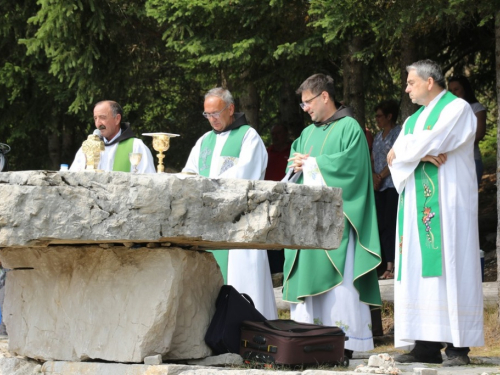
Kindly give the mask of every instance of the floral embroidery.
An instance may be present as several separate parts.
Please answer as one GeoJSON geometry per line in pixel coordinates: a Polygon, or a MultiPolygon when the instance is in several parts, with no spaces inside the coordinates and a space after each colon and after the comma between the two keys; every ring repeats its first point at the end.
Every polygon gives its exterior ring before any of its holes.
{"type": "Polygon", "coordinates": [[[321,319],[319,318],[314,318],[313,320],[314,324],[323,325],[323,323],[321,319]]]}
{"type": "Polygon", "coordinates": [[[426,234],[428,242],[431,243],[433,242],[433,238],[431,225],[431,221],[434,216],[435,216],[435,212],[432,212],[432,211],[431,207],[427,207],[426,204],[427,204],[427,200],[432,194],[432,192],[427,184],[424,184],[424,195],[426,198],[424,205],[422,221],[426,228],[426,234]]]}
{"type": "Polygon", "coordinates": [[[303,172],[306,176],[303,178],[307,178],[310,180],[315,181],[320,179],[321,177],[322,179],[322,175],[317,165],[316,165],[312,168],[308,168],[303,170],[303,172]]]}
{"type": "Polygon", "coordinates": [[[207,160],[210,156],[211,158],[212,150],[210,149],[205,149],[201,151],[200,156],[201,166],[200,164],[199,170],[205,170],[209,169],[209,163],[208,165],[207,160]]]}
{"type": "Polygon", "coordinates": [[[341,321],[337,321],[336,320],[335,325],[341,328],[344,332],[345,333],[347,333],[349,329],[349,326],[341,321]]]}
{"type": "Polygon", "coordinates": [[[238,157],[225,156],[221,156],[221,157],[223,161],[220,170],[219,174],[220,174],[224,173],[227,170],[238,164],[238,157]]]}

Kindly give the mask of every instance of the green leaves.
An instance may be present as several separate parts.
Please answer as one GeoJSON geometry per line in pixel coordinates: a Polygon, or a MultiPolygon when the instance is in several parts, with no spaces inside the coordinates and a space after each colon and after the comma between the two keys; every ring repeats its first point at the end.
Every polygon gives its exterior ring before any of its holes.
{"type": "MultiPolygon", "coordinates": [[[[363,90],[351,94],[364,96],[367,114],[380,99],[402,98],[403,67],[401,62],[404,49],[411,45],[416,58],[434,58],[446,68],[459,72],[469,72],[476,77],[475,86],[481,87],[488,93],[494,92],[495,69],[493,16],[498,10],[497,0],[422,0],[418,1],[386,0],[111,0],[104,2],[93,0],[0,1],[0,142],[22,140],[37,143],[32,152],[44,156],[46,134],[61,134],[72,139],[72,154],[92,127],[92,106],[97,100],[114,99],[123,105],[135,131],[168,131],[182,134],[172,162],[180,169],[195,139],[209,127],[201,115],[204,91],[216,85],[228,85],[238,102],[253,87],[253,101],[261,128],[265,130],[277,122],[287,123],[297,134],[305,123],[294,91],[307,76],[321,71],[332,75],[337,83],[337,91],[341,94],[346,60],[361,63],[363,90]],[[353,39],[360,43],[353,49],[353,39]]],[[[39,168],[44,157],[26,157],[25,165],[13,157],[18,166],[39,168]]]]}

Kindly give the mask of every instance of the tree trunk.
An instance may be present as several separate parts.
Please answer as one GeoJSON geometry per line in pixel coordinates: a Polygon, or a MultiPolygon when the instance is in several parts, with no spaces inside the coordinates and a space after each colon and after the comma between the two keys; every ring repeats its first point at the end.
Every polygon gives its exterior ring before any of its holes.
{"type": "Polygon", "coordinates": [[[239,100],[239,111],[244,112],[249,124],[259,132],[260,123],[259,120],[259,111],[260,107],[259,100],[259,96],[256,88],[253,82],[247,82],[243,84],[241,94],[239,100]]]}
{"type": "Polygon", "coordinates": [[[60,162],[60,145],[58,133],[54,132],[48,135],[48,148],[50,160],[50,167],[48,167],[52,170],[59,170],[60,162]]]}
{"type": "Polygon", "coordinates": [[[404,33],[401,42],[401,58],[400,67],[402,82],[401,102],[400,109],[400,114],[401,124],[411,115],[418,109],[418,106],[412,103],[410,99],[408,94],[405,92],[407,75],[406,67],[416,61],[417,57],[416,48],[415,42],[411,36],[404,33]]]}
{"type": "Polygon", "coordinates": [[[363,62],[354,57],[355,53],[361,51],[363,47],[363,41],[361,36],[353,36],[348,46],[348,51],[343,60],[344,99],[343,100],[344,104],[353,108],[354,112],[354,116],[364,130],[365,128],[365,103],[364,96],[363,73],[363,62]]]}
{"type": "Polygon", "coordinates": [[[60,159],[61,163],[66,163],[70,166],[75,156],[73,150],[73,133],[71,125],[66,125],[71,123],[72,119],[65,119],[64,123],[67,124],[63,127],[63,131],[61,145],[61,154],[60,152],[61,157],[60,159]]]}
{"type": "MultiPolygon", "coordinates": [[[[500,145],[500,10],[496,13],[495,24],[495,30],[496,48],[495,52],[496,80],[497,104],[498,111],[497,124],[497,150],[500,150],[499,143],[500,145]]],[[[500,190],[497,186],[497,209],[498,215],[497,222],[497,240],[496,244],[497,260],[497,281],[499,293],[499,302],[500,300],[500,252],[500,190]]],[[[497,185],[500,180],[500,152],[497,151],[497,185]]],[[[498,321],[500,324],[500,301],[499,303],[498,321]]]]}
{"type": "Polygon", "coordinates": [[[281,88],[281,94],[279,99],[280,123],[288,128],[290,135],[295,139],[299,137],[304,127],[303,112],[299,106],[299,101],[295,93],[295,89],[291,87],[289,81],[284,78],[281,88]]]}

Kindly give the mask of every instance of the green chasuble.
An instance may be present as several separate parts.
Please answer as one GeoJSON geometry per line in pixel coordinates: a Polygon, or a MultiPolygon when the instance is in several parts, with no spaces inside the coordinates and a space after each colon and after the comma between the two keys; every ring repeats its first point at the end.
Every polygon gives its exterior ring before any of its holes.
{"type": "MultiPolygon", "coordinates": [[[[221,151],[220,157],[238,159],[241,151],[242,142],[246,132],[250,129],[250,125],[243,125],[233,130],[232,129],[221,151]]],[[[212,161],[213,151],[215,147],[217,134],[212,131],[203,139],[200,149],[199,170],[199,174],[206,177],[210,177],[209,175],[212,161]]],[[[221,270],[224,279],[224,283],[227,284],[228,254],[228,250],[206,250],[212,252],[221,270]]]]}
{"type": "Polygon", "coordinates": [[[131,168],[131,164],[129,158],[129,153],[133,152],[133,148],[134,138],[130,138],[118,143],[117,149],[115,153],[113,165],[113,171],[130,172],[131,168]]]}
{"type": "MultiPolygon", "coordinates": [[[[318,127],[311,125],[304,130],[299,138],[292,144],[291,155],[295,152],[306,154],[311,150],[310,156],[315,157],[323,178],[328,186],[342,188],[342,194],[345,226],[340,247],[334,250],[299,250],[285,249],[283,300],[295,303],[302,302],[306,296],[314,296],[328,291],[342,283],[349,235],[349,229],[353,229],[356,242],[354,261],[354,286],[358,291],[362,302],[373,305],[382,305],[376,268],[381,262],[381,255],[373,188],[371,165],[369,151],[365,135],[359,124],[352,117],[345,117],[330,124],[318,127]]],[[[297,183],[303,183],[302,175],[297,183]]]]}

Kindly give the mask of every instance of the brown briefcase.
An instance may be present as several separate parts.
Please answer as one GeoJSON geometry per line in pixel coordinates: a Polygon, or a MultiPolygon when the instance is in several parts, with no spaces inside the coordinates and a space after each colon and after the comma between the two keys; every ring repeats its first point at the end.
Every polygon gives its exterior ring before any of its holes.
{"type": "Polygon", "coordinates": [[[293,366],[298,365],[339,365],[347,367],[350,361],[344,354],[344,344],[347,338],[341,328],[302,323],[291,320],[278,320],[259,322],[243,321],[241,328],[240,353],[246,363],[252,364],[279,365],[293,366]]]}

